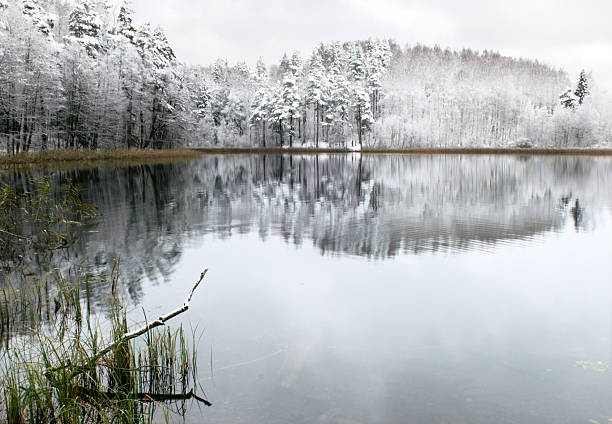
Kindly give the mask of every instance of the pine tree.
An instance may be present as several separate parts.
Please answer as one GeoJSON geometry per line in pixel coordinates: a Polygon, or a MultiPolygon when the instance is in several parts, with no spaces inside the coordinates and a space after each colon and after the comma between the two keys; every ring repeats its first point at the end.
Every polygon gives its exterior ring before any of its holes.
{"type": "Polygon", "coordinates": [[[282,147],[284,129],[287,128],[289,135],[289,142],[291,147],[295,135],[294,120],[300,118],[299,108],[300,106],[300,97],[297,88],[297,81],[295,76],[290,70],[284,74],[280,91],[273,103],[274,105],[270,114],[270,118],[275,124],[280,136],[281,145],[282,147]]]}
{"type": "Polygon", "coordinates": [[[359,146],[363,148],[363,140],[365,133],[369,131],[373,122],[371,112],[370,97],[368,92],[358,80],[352,85],[354,115],[357,129],[359,146]]]}
{"type": "Polygon", "coordinates": [[[300,57],[298,52],[293,52],[289,66],[289,70],[297,77],[299,77],[302,75],[303,67],[303,63],[300,57]]]}
{"type": "Polygon", "coordinates": [[[225,110],[226,112],[226,107],[229,101],[230,90],[227,86],[223,85],[214,89],[211,96],[210,101],[210,107],[214,125],[218,127],[219,126],[226,121],[225,110]]]}
{"type": "Polygon", "coordinates": [[[318,147],[319,139],[319,126],[322,110],[324,110],[326,105],[324,98],[325,98],[326,83],[326,76],[320,55],[315,52],[311,58],[310,65],[307,77],[307,81],[305,97],[305,103],[313,106],[313,126],[315,134],[315,146],[318,147]]]}
{"type": "Polygon", "coordinates": [[[247,109],[245,104],[236,93],[230,93],[227,99],[223,114],[225,118],[225,124],[237,131],[238,135],[241,136],[245,133],[244,125],[247,121],[247,109]]]}
{"type": "Polygon", "coordinates": [[[350,48],[350,64],[351,80],[356,81],[363,81],[366,77],[366,65],[364,56],[362,48],[356,44],[352,44],[350,48]]]}
{"type": "Polygon", "coordinates": [[[191,88],[190,93],[190,98],[192,102],[193,106],[191,113],[199,120],[206,116],[208,106],[210,102],[211,97],[207,87],[203,81],[197,81],[194,87],[191,88]]]}
{"type": "Polygon", "coordinates": [[[133,25],[132,16],[133,12],[131,8],[128,0],[123,0],[120,7],[119,12],[117,16],[117,25],[116,32],[122,35],[127,38],[130,42],[134,43],[137,35],[137,31],[133,25]]]}
{"type": "Polygon", "coordinates": [[[246,62],[242,61],[236,63],[233,67],[231,71],[234,78],[241,82],[245,82],[250,80],[251,76],[251,72],[246,62]]]}
{"type": "Polygon", "coordinates": [[[369,40],[366,42],[365,61],[367,86],[370,93],[371,100],[372,114],[373,118],[377,117],[382,88],[382,80],[385,73],[390,62],[391,54],[389,41],[385,40],[373,42],[369,40]]]}
{"type": "MultiPolygon", "coordinates": [[[[47,13],[40,5],[37,0],[22,0],[23,14],[29,17],[32,23],[41,33],[50,38],[53,37],[52,31],[55,24],[55,17],[52,15],[47,13]]],[[[4,7],[8,7],[8,3],[7,5],[4,7]]],[[[0,8],[2,8],[1,4],[0,8]]]]}
{"type": "Polygon", "coordinates": [[[576,105],[576,104],[579,100],[575,94],[573,93],[571,88],[567,88],[559,97],[560,104],[566,108],[571,109],[575,109],[576,105]]]}
{"type": "Polygon", "coordinates": [[[266,80],[268,76],[267,68],[264,62],[262,57],[259,57],[259,58],[256,65],[255,78],[256,82],[260,82],[266,80]]]}
{"type": "Polygon", "coordinates": [[[262,130],[261,133],[263,147],[266,147],[266,128],[273,97],[268,82],[267,70],[262,58],[259,58],[256,67],[256,72],[254,77],[256,84],[256,90],[251,103],[249,120],[249,124],[253,126],[261,125],[262,130]]]}
{"type": "Polygon", "coordinates": [[[329,110],[326,119],[328,125],[338,127],[341,136],[344,136],[344,128],[345,124],[350,124],[349,110],[351,106],[350,98],[351,94],[351,84],[345,75],[337,69],[335,67],[330,74],[331,91],[328,102],[329,104],[329,110]]]}
{"type": "Polygon", "coordinates": [[[96,14],[94,5],[91,0],[85,0],[78,3],[70,14],[68,26],[69,33],[68,40],[74,40],[83,46],[89,55],[95,58],[99,52],[103,51],[103,44],[101,38],[101,31],[102,23],[96,14]]]}
{"type": "Polygon", "coordinates": [[[579,77],[576,89],[573,94],[577,97],[579,105],[583,104],[585,97],[590,94],[589,88],[589,84],[586,73],[583,69],[579,75],[579,77]]]}
{"type": "Polygon", "coordinates": [[[259,87],[255,93],[251,106],[251,111],[249,121],[251,125],[256,125],[261,124],[262,130],[262,144],[264,148],[266,145],[266,125],[270,111],[272,100],[270,89],[264,81],[259,87]]]}
{"type": "Polygon", "coordinates": [[[229,67],[227,61],[223,59],[217,59],[214,64],[212,70],[212,74],[214,82],[218,84],[227,83],[229,71],[228,69],[229,67]]]}
{"type": "Polygon", "coordinates": [[[153,29],[149,24],[145,24],[140,29],[137,35],[136,43],[139,48],[139,51],[144,61],[152,66],[157,70],[163,70],[170,67],[175,60],[175,55],[167,39],[165,34],[161,28],[157,28],[153,29]]]}
{"type": "Polygon", "coordinates": [[[288,58],[286,53],[284,53],[278,66],[276,70],[274,77],[281,82],[287,72],[289,72],[291,65],[290,61],[288,58]]]}

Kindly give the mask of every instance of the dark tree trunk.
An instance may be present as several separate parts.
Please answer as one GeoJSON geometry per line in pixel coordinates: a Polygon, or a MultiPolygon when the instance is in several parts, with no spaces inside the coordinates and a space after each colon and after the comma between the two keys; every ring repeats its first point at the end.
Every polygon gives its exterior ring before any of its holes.
{"type": "Polygon", "coordinates": [[[357,114],[357,126],[358,138],[360,149],[362,148],[362,135],[361,116],[361,111],[358,107],[357,114]]]}
{"type": "Polygon", "coordinates": [[[319,145],[319,125],[320,115],[319,110],[319,106],[317,103],[316,107],[315,116],[316,120],[315,125],[316,130],[315,131],[315,145],[318,149],[319,145]]]}
{"type": "Polygon", "coordinates": [[[262,125],[263,143],[263,147],[266,147],[266,125],[265,120],[262,120],[262,125]]]}

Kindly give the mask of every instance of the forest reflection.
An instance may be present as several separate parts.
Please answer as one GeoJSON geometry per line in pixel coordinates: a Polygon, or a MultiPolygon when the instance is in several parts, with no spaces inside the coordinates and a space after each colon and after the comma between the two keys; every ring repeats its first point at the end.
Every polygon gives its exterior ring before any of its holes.
{"type": "MultiPolygon", "coordinates": [[[[122,262],[122,273],[132,281],[131,294],[138,299],[141,278],[157,281],[167,278],[180,259],[182,251],[191,244],[204,242],[206,233],[225,240],[237,234],[256,233],[262,241],[277,236],[292,244],[312,243],[323,254],[364,256],[381,260],[403,254],[434,252],[458,253],[475,249],[489,250],[499,243],[527,242],[539,235],[564,229],[569,225],[580,231],[589,230],[596,225],[596,215],[612,198],[612,188],[609,183],[610,159],[582,157],[430,155],[269,155],[241,155],[237,156],[207,156],[195,162],[65,171],[57,171],[54,175],[60,182],[70,179],[82,188],[85,199],[99,209],[101,216],[96,232],[89,232],[74,261],[86,256],[99,270],[107,269],[118,256],[122,262]]],[[[22,189],[27,189],[28,174],[16,171],[2,177],[22,189]]]]}

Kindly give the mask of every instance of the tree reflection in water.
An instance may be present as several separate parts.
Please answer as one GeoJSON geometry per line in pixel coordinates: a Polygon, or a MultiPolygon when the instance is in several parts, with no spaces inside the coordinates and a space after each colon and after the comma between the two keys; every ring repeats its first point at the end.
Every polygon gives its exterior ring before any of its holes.
{"type": "MultiPolygon", "coordinates": [[[[464,155],[227,155],[205,157],[195,162],[53,172],[59,183],[69,179],[82,187],[86,201],[95,205],[101,213],[97,231],[85,234],[85,241],[75,254],[73,261],[84,255],[92,260],[99,273],[107,270],[118,256],[122,261],[122,273],[130,282],[130,294],[136,301],[140,296],[140,280],[162,281],[170,275],[186,245],[201,242],[205,233],[221,238],[254,232],[262,239],[279,237],[298,246],[308,239],[324,254],[347,254],[382,259],[402,254],[420,254],[426,252],[458,252],[474,249],[490,249],[498,243],[527,240],[539,234],[560,230],[570,218],[576,229],[588,230],[596,223],[592,215],[612,199],[612,188],[609,183],[610,158],[528,156],[464,155]]],[[[15,171],[2,178],[19,188],[27,190],[27,174],[15,171]]]]}

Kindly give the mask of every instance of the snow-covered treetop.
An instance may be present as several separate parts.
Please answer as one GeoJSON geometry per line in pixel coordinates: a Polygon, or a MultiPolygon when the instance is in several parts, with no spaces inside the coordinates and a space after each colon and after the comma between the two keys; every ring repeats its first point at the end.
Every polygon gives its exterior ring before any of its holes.
{"type": "Polygon", "coordinates": [[[301,75],[303,68],[303,62],[298,52],[296,50],[292,55],[291,60],[289,64],[289,69],[295,76],[301,75]]]}
{"type": "Polygon", "coordinates": [[[137,34],[137,31],[133,24],[132,18],[133,12],[128,1],[129,0],[123,0],[120,6],[119,11],[117,17],[117,25],[116,32],[122,35],[127,38],[130,42],[134,42],[137,34]]]}
{"type": "Polygon", "coordinates": [[[259,58],[256,65],[255,76],[256,81],[261,82],[265,80],[267,78],[268,74],[267,68],[264,62],[262,57],[259,57],[259,58]]]}
{"type": "Polygon", "coordinates": [[[242,61],[235,64],[234,69],[233,69],[237,76],[245,80],[245,81],[249,79],[251,75],[251,73],[247,64],[243,61],[242,61]]]}
{"type": "MultiPolygon", "coordinates": [[[[23,14],[27,16],[38,30],[46,36],[50,38],[53,36],[52,30],[54,27],[56,19],[55,15],[46,12],[40,5],[37,0],[23,0],[22,2],[23,14]]],[[[0,7],[2,7],[2,1],[0,0],[0,7]]],[[[3,7],[8,7],[8,2],[7,4],[3,7]]]]}
{"type": "Polygon", "coordinates": [[[96,57],[98,53],[104,49],[102,37],[102,31],[103,23],[98,17],[96,12],[94,3],[90,0],[84,0],[76,5],[70,14],[68,26],[69,34],[66,38],[69,41],[74,41],[82,45],[91,57],[96,57]]]}
{"type": "Polygon", "coordinates": [[[228,77],[228,62],[224,59],[218,58],[215,62],[212,67],[212,72],[213,80],[217,83],[227,82],[228,77]]]}
{"type": "Polygon", "coordinates": [[[160,28],[153,29],[150,24],[146,24],[141,27],[136,35],[134,43],[138,48],[139,53],[145,62],[153,66],[158,70],[163,70],[167,68],[174,62],[176,58],[163,30],[160,28]]]}
{"type": "Polygon", "coordinates": [[[89,0],[85,0],[77,4],[70,14],[69,29],[71,35],[78,38],[82,38],[86,36],[93,37],[98,37],[103,24],[102,22],[97,16],[93,2],[89,0]]]}
{"type": "Polygon", "coordinates": [[[586,97],[590,94],[589,83],[589,79],[586,74],[585,70],[582,70],[579,75],[578,81],[575,90],[569,87],[564,90],[559,97],[560,104],[566,108],[571,109],[576,109],[580,105],[584,103],[586,97]]]}
{"type": "Polygon", "coordinates": [[[579,75],[579,77],[576,89],[573,94],[578,98],[578,103],[581,104],[583,103],[585,98],[590,94],[589,85],[588,79],[585,70],[582,70],[579,75]]]}

